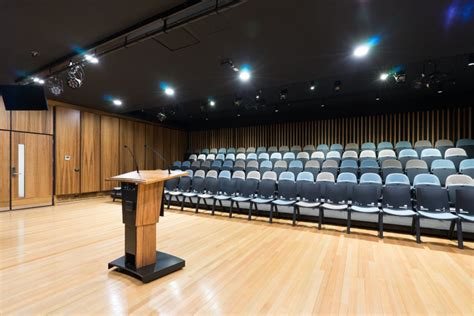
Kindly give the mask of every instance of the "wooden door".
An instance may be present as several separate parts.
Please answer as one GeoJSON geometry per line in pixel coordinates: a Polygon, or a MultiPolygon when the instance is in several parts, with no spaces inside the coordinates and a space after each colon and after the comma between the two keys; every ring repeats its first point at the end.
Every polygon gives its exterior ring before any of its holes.
{"type": "Polygon", "coordinates": [[[120,156],[119,133],[120,127],[118,118],[107,116],[101,116],[101,190],[104,191],[111,190],[115,186],[119,186],[118,182],[107,181],[105,180],[120,173],[120,162],[119,158],[120,156]]]}
{"type": "Polygon", "coordinates": [[[10,206],[10,132],[6,131],[0,131],[0,211],[9,210],[10,206]]]}
{"type": "Polygon", "coordinates": [[[100,116],[96,114],[86,112],[82,112],[81,123],[81,172],[80,170],[81,178],[81,193],[96,192],[100,191],[100,147],[101,136],[100,131],[100,116]]]}
{"type": "Polygon", "coordinates": [[[55,133],[56,137],[56,195],[63,195],[76,194],[80,193],[80,166],[81,162],[80,155],[80,110],[58,107],[56,109],[56,129],[55,133]]]}
{"type": "Polygon", "coordinates": [[[11,157],[11,183],[12,209],[48,205],[52,205],[53,183],[53,137],[50,135],[45,135],[17,132],[12,132],[11,157]]]}

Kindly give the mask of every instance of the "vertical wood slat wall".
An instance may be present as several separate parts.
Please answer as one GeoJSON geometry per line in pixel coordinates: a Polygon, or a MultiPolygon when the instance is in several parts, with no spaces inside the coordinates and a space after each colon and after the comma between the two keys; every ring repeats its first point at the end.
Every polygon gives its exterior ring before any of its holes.
{"type": "Polygon", "coordinates": [[[296,145],[304,146],[308,144],[314,145],[339,143],[344,145],[352,142],[360,144],[367,142],[378,143],[382,141],[389,141],[393,143],[408,140],[413,144],[418,140],[430,140],[433,144],[440,139],[450,139],[454,141],[463,138],[473,138],[472,106],[462,108],[449,108],[424,111],[385,114],[381,115],[341,118],[313,121],[285,123],[235,128],[225,128],[210,130],[189,132],[189,149],[195,150],[205,148],[236,147],[280,146],[285,145],[291,146],[296,145]]]}

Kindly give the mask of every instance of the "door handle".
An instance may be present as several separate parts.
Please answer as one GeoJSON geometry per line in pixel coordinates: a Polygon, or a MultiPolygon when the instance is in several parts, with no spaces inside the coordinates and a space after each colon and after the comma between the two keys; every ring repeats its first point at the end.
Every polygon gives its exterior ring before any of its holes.
{"type": "Polygon", "coordinates": [[[80,170],[80,168],[75,168],[74,170],[75,172],[79,172],[80,170]]]}
{"type": "Polygon", "coordinates": [[[11,175],[14,176],[16,176],[20,174],[17,172],[16,171],[16,167],[13,166],[11,169],[11,175]]]}

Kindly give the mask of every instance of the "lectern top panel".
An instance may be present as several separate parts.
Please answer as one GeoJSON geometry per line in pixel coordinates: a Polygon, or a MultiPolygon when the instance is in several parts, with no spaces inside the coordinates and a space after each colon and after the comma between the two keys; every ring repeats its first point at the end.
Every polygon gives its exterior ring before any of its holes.
{"type": "Polygon", "coordinates": [[[108,181],[112,181],[129,182],[137,184],[150,184],[165,181],[169,179],[175,178],[188,175],[187,173],[179,170],[171,171],[171,174],[168,173],[168,170],[140,170],[140,174],[135,171],[119,175],[106,179],[108,181]]]}

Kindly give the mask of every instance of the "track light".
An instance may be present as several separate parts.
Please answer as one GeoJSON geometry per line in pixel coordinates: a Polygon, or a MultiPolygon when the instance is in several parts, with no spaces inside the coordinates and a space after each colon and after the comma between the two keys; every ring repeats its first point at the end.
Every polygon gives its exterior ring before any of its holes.
{"type": "Polygon", "coordinates": [[[256,100],[260,100],[262,96],[262,90],[258,90],[255,97],[256,100]]]}
{"type": "Polygon", "coordinates": [[[404,83],[406,80],[406,74],[404,70],[398,70],[393,76],[396,82],[399,83],[404,83]]]}
{"type": "Polygon", "coordinates": [[[166,120],[167,117],[165,113],[161,112],[159,112],[156,116],[156,117],[160,122],[164,122],[162,121],[166,120]]]}
{"type": "Polygon", "coordinates": [[[353,54],[355,57],[360,58],[365,56],[369,53],[370,47],[368,44],[363,44],[358,46],[354,49],[353,54]]]}
{"type": "Polygon", "coordinates": [[[67,83],[70,88],[75,89],[80,88],[82,85],[84,80],[85,74],[82,66],[81,65],[77,65],[72,67],[69,71],[67,75],[67,83]]]}
{"type": "Polygon", "coordinates": [[[387,73],[382,73],[380,76],[380,80],[384,81],[388,78],[389,74],[387,73]]]}
{"type": "Polygon", "coordinates": [[[323,108],[325,107],[325,100],[323,99],[321,99],[320,107],[323,108]]]}
{"type": "Polygon", "coordinates": [[[250,68],[248,66],[244,66],[239,72],[239,79],[244,82],[248,81],[251,77],[251,75],[250,68]]]}
{"type": "Polygon", "coordinates": [[[58,96],[64,91],[63,82],[62,80],[57,77],[50,77],[48,81],[49,90],[53,95],[58,96]]]}
{"type": "Polygon", "coordinates": [[[174,89],[170,87],[166,87],[164,91],[166,95],[171,96],[173,96],[175,93],[174,89]]]}
{"type": "Polygon", "coordinates": [[[381,99],[380,95],[381,94],[377,93],[375,99],[376,101],[380,101],[381,99]]]}
{"type": "Polygon", "coordinates": [[[112,101],[114,105],[119,106],[121,106],[123,104],[121,100],[119,99],[115,99],[112,101]]]}
{"type": "Polygon", "coordinates": [[[444,90],[444,88],[443,90],[444,86],[443,82],[440,82],[438,85],[437,89],[437,93],[440,94],[442,94],[444,90]]]}
{"type": "Polygon", "coordinates": [[[284,88],[280,90],[280,95],[279,97],[280,101],[283,101],[287,99],[288,93],[288,89],[286,88],[284,88]]]}
{"type": "Polygon", "coordinates": [[[468,66],[474,66],[474,53],[470,53],[472,54],[469,54],[468,66]]]}
{"type": "Polygon", "coordinates": [[[214,107],[216,105],[216,101],[214,99],[210,98],[209,97],[208,102],[211,107],[214,107]]]}
{"type": "Polygon", "coordinates": [[[97,64],[99,62],[98,58],[93,55],[85,54],[84,57],[86,61],[90,63],[97,64]]]}
{"type": "Polygon", "coordinates": [[[340,80],[336,80],[334,83],[334,90],[335,92],[339,92],[342,88],[342,81],[340,80]]]}
{"type": "Polygon", "coordinates": [[[311,81],[310,84],[310,89],[311,91],[315,90],[316,86],[315,82],[313,81],[311,81]]]}
{"type": "Polygon", "coordinates": [[[33,82],[38,84],[43,85],[45,83],[44,79],[42,79],[38,77],[33,77],[32,80],[33,78],[33,82]]]}

